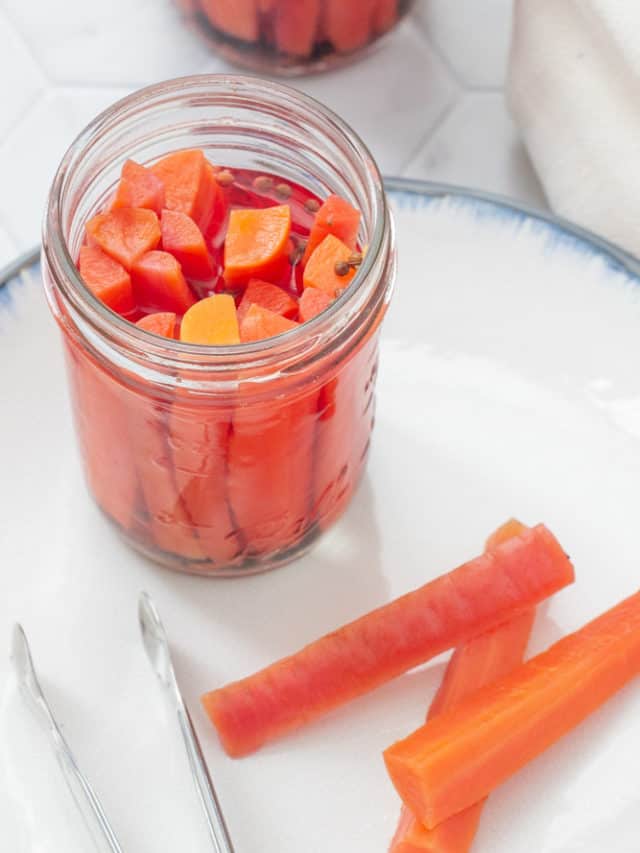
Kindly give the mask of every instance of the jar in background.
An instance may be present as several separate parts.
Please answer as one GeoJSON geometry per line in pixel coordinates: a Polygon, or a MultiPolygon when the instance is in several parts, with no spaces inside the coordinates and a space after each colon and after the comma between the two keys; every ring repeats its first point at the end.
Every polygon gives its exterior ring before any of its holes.
{"type": "Polygon", "coordinates": [[[293,75],[329,69],[351,61],[395,27],[413,5],[413,0],[177,0],[186,19],[198,29],[216,51],[235,64],[266,73],[293,75]]]}
{"type": "Polygon", "coordinates": [[[95,119],[68,150],[52,184],[43,233],[43,268],[49,304],[62,332],[76,426],[88,487],[99,507],[131,545],[170,568],[202,574],[227,575],[261,571],[296,558],[341,515],[352,497],[364,467],[372,428],[379,331],[391,293],[396,265],[392,229],[379,171],[362,142],[338,117],[313,100],[282,86],[254,79],[222,75],[208,75],[158,83],[119,102],[95,119]],[[87,220],[106,206],[127,157],[149,164],[171,151],[198,146],[214,164],[231,169],[255,169],[275,174],[322,197],[336,192],[362,211],[361,244],[368,247],[360,269],[348,288],[326,311],[287,334],[255,343],[224,347],[200,346],[156,337],[114,314],[87,291],[75,267],[87,220]]]}

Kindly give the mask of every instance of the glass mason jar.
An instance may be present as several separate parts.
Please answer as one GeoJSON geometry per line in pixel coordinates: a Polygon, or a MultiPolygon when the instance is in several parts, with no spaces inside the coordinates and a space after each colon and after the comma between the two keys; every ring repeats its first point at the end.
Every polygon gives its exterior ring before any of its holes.
{"type": "Polygon", "coordinates": [[[260,72],[293,75],[329,69],[350,62],[395,27],[411,8],[414,0],[177,0],[185,17],[207,40],[212,47],[231,62],[260,72]]]}
{"type": "Polygon", "coordinates": [[[396,266],[392,227],[379,171],[364,144],[338,117],[317,102],[286,87],[260,80],[224,75],[205,75],[164,82],[133,94],[102,113],[78,137],[64,157],[52,184],[43,233],[43,269],[48,302],[62,332],[76,428],[89,490],[100,508],[130,544],[167,567],[194,573],[224,575],[261,571],[295,559],[339,517],[349,502],[363,471],[373,423],[379,328],[391,295],[396,266]],[[112,313],[85,288],[74,263],[84,238],[84,222],[105,206],[117,182],[123,161],[130,157],[147,164],[174,150],[200,146],[214,164],[232,168],[251,168],[276,174],[321,196],[334,192],[345,197],[362,212],[361,245],[368,247],[362,265],[349,287],[324,313],[288,333],[259,342],[225,347],[194,345],[153,335],[112,313]]]}

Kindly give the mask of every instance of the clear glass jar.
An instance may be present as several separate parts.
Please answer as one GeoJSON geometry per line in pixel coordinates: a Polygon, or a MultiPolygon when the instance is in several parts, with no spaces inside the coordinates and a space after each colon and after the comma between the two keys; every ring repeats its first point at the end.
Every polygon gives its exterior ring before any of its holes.
{"type": "Polygon", "coordinates": [[[392,225],[377,167],[363,143],[334,113],[292,89],[259,80],[225,75],[205,75],[160,83],[125,98],[97,117],[74,142],[61,163],[52,185],[44,224],[43,271],[49,304],[62,332],[76,427],[89,489],[100,508],[130,544],[166,566],[195,573],[225,575],[260,571],[285,563],[302,553],[346,508],[361,476],[372,430],[379,327],[390,298],[396,268],[392,225]],[[320,196],[338,192],[362,211],[361,244],[368,247],[361,267],[349,287],[324,313],[286,334],[253,344],[224,347],[198,346],[154,336],[112,313],[86,289],[75,267],[86,220],[103,208],[117,181],[123,161],[129,156],[145,164],[179,148],[202,147],[215,165],[263,170],[305,186],[320,196]]]}
{"type": "Polygon", "coordinates": [[[294,75],[329,69],[353,61],[395,27],[411,8],[414,0],[176,0],[188,22],[196,28],[216,51],[235,64],[261,72],[294,75]]]}

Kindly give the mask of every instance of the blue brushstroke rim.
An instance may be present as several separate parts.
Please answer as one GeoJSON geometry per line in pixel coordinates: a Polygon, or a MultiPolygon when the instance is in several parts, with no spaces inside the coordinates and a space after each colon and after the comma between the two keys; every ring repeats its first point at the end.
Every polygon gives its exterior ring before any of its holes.
{"type": "MultiPolygon", "coordinates": [[[[489,214],[497,218],[502,217],[537,222],[549,231],[549,246],[556,248],[566,246],[576,251],[600,255],[612,270],[624,273],[640,284],[640,260],[625,250],[602,237],[563,218],[500,195],[459,186],[405,178],[385,177],[385,186],[401,209],[420,209],[438,200],[453,199],[475,206],[477,215],[489,214]]],[[[0,271],[0,305],[9,303],[11,299],[8,287],[3,286],[19,279],[20,272],[39,263],[40,250],[37,246],[21,255],[0,271]]]]}

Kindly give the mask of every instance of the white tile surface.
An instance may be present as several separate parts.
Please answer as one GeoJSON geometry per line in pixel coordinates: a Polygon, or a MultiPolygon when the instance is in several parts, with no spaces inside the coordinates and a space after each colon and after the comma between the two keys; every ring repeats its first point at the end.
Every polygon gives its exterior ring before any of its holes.
{"type": "Polygon", "coordinates": [[[525,198],[539,206],[544,205],[544,195],[512,120],[507,111],[502,93],[486,92],[465,92],[457,101],[421,147],[418,153],[405,170],[406,176],[432,179],[469,186],[497,193],[525,198]]]}
{"type": "Polygon", "coordinates": [[[502,88],[505,77],[510,41],[512,0],[439,0],[417,0],[416,16],[428,37],[441,54],[465,88],[502,88]]]}
{"type": "MultiPolygon", "coordinates": [[[[513,196],[535,204],[542,204],[542,196],[505,110],[502,91],[510,32],[511,0],[417,0],[416,12],[375,55],[339,72],[297,80],[295,85],[329,104],[346,118],[366,140],[386,173],[472,185],[513,196]]],[[[197,37],[184,27],[172,0],[56,0],[0,0],[0,187],[0,257],[28,246],[38,239],[44,202],[51,176],[64,150],[84,124],[104,107],[134,88],[177,75],[230,69],[228,65],[206,50],[197,37]]]]}

